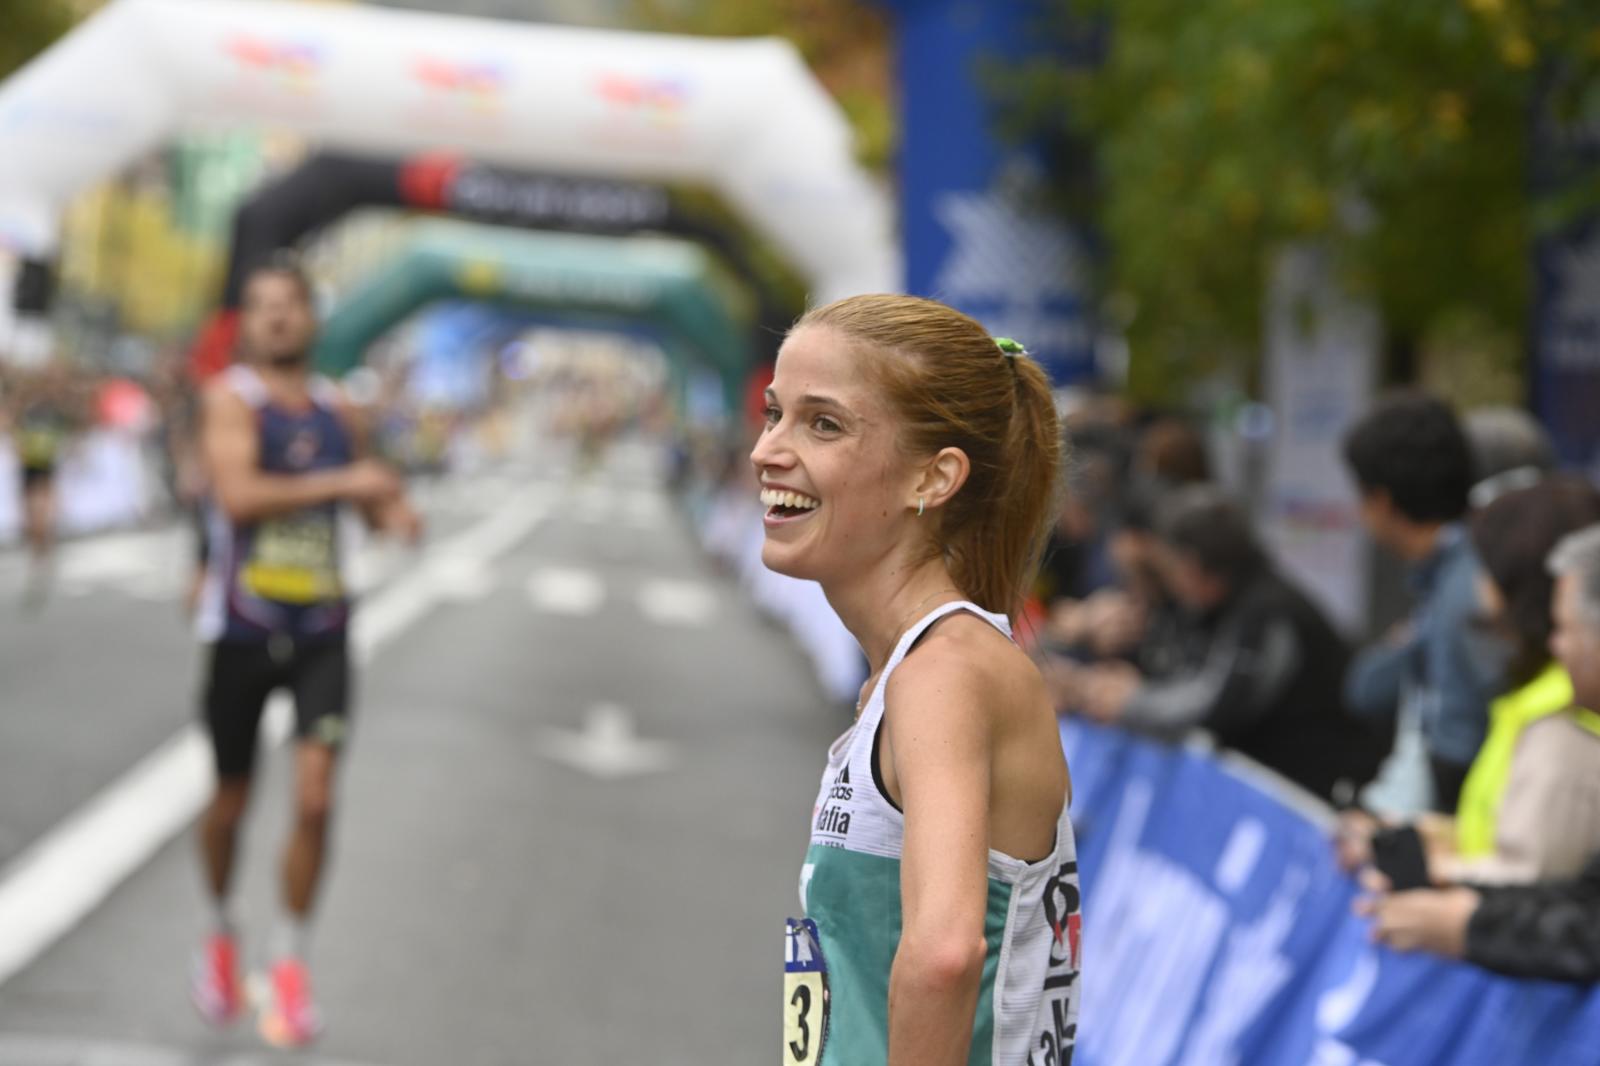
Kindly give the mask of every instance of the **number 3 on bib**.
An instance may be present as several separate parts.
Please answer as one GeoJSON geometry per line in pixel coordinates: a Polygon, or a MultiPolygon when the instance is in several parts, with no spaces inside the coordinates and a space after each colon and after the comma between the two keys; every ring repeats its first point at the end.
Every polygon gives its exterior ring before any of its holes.
{"type": "Polygon", "coordinates": [[[829,1003],[827,975],[816,927],[811,919],[787,919],[785,948],[783,1066],[815,1066],[820,1063],[826,1036],[829,1003]]]}

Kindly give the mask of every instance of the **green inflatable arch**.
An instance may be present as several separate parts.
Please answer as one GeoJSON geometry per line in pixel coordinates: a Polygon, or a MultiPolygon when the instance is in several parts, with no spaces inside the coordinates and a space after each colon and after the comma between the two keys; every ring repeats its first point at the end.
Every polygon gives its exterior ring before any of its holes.
{"type": "Polygon", "coordinates": [[[753,308],[749,298],[699,245],[661,238],[614,238],[516,231],[444,221],[418,222],[400,252],[339,302],[323,324],[316,351],[318,369],[338,377],[359,364],[372,343],[414,311],[438,299],[464,297],[561,314],[573,312],[587,319],[644,321],[673,342],[663,345],[680,383],[694,365],[710,369],[720,376],[730,408],[735,410],[750,363],[749,335],[753,308]]]}

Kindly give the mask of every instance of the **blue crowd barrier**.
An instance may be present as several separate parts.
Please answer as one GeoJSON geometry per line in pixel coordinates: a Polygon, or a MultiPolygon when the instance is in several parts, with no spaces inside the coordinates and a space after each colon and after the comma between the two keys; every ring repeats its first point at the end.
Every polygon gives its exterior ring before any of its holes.
{"type": "Polygon", "coordinates": [[[1067,720],[1061,730],[1074,781],[1073,809],[1084,889],[1083,992],[1075,1066],[1600,1066],[1600,987],[1506,978],[1464,963],[1393,951],[1371,942],[1369,923],[1351,912],[1357,889],[1335,864],[1328,833],[1333,813],[1268,773],[1194,748],[1169,747],[1077,720],[1067,720]]]}

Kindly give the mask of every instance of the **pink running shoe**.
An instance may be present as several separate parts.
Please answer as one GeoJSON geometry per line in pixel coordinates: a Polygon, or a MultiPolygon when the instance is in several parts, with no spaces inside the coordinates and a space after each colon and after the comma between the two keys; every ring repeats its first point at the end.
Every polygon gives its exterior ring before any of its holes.
{"type": "Polygon", "coordinates": [[[308,973],[303,963],[295,959],[283,959],[272,965],[266,1003],[259,1019],[259,1033],[266,1042],[278,1048],[306,1047],[321,1034],[322,1024],[311,999],[308,973]]]}
{"type": "Polygon", "coordinates": [[[210,935],[195,956],[191,977],[191,1000],[206,1022],[216,1026],[227,1026],[237,1018],[242,1008],[242,992],[237,969],[237,947],[232,934],[218,932],[210,935]]]}

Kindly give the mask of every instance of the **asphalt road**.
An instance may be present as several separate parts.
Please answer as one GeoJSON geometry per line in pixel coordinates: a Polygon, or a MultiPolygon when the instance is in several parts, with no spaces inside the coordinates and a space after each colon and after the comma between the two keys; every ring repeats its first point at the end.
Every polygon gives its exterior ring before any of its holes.
{"type": "MultiPolygon", "coordinates": [[[[660,487],[655,453],[638,442],[615,448],[602,469],[578,478],[558,448],[532,452],[508,468],[429,489],[430,544],[415,553],[373,547],[364,552],[367,663],[360,674],[356,733],[342,774],[333,866],[317,921],[312,963],[328,1033],[310,1054],[267,1052],[248,1023],[221,1034],[204,1028],[186,1001],[187,965],[205,921],[192,832],[183,827],[28,966],[0,984],[0,1066],[188,1066],[288,1061],[343,1066],[473,1066],[477,1064],[746,1064],[772,1061],[778,1046],[781,919],[796,910],[795,887],[818,770],[844,715],[821,696],[800,653],[698,552],[684,519],[660,487]]],[[[20,557],[0,556],[0,865],[0,886],[131,767],[193,721],[199,654],[180,616],[188,546],[181,529],[82,540],[63,551],[52,600],[34,615],[19,609],[20,557]]],[[[284,751],[268,756],[244,850],[239,904],[254,965],[275,912],[275,868],[289,802],[284,751]]]]}

